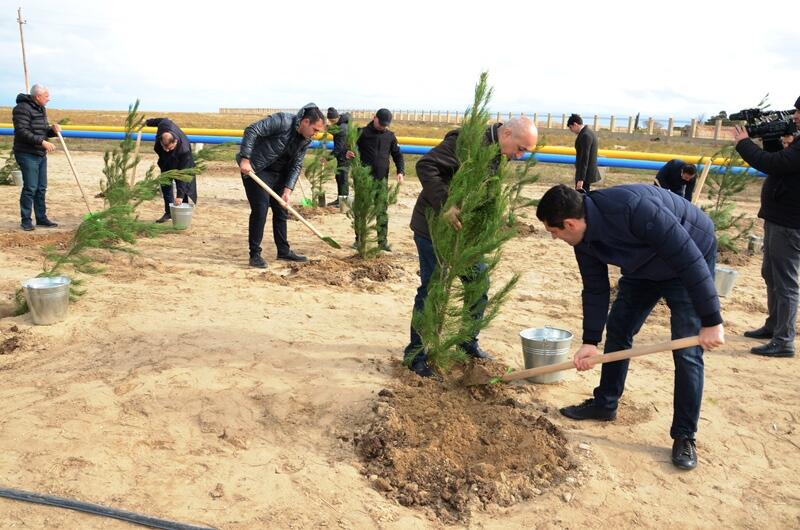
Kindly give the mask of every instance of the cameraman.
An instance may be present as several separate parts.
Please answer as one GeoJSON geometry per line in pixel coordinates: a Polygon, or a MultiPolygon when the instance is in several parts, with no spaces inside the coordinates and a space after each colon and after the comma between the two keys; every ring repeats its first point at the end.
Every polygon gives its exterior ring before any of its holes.
{"type": "MultiPolygon", "coordinates": [[[[749,165],[767,174],[762,187],[761,204],[758,216],[764,220],[764,236],[762,274],[767,288],[768,316],[763,327],[743,333],[748,338],[769,339],[769,343],[751,349],[751,353],[772,357],[794,357],[797,312],[800,290],[798,286],[798,269],[800,265],[800,142],[796,141],[784,149],[776,152],[767,152],[757,146],[750,138],[744,126],[736,126],[734,136],[737,151],[749,165]]],[[[800,128],[800,98],[797,99],[793,116],[795,124],[800,128]]]]}

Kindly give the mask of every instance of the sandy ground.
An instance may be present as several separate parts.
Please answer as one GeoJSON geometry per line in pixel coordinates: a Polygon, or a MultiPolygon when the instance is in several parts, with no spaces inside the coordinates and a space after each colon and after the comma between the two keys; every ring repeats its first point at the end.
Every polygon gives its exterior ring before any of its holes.
{"type": "MultiPolygon", "coordinates": [[[[139,242],[140,256],[102,255],[108,271],[87,281],[88,294],[71,307],[67,320],[52,326],[33,326],[29,316],[0,318],[3,384],[0,390],[0,486],[70,497],[180,521],[231,529],[278,528],[437,528],[442,524],[386,498],[367,481],[352,446],[352,433],[366,420],[377,393],[395,379],[396,362],[405,343],[416,282],[416,254],[407,224],[419,184],[408,182],[391,214],[390,239],[397,268],[391,281],[329,285],[272,260],[274,249],[268,228],[264,254],[271,264],[267,272],[247,268],[247,205],[238,175],[218,169],[199,178],[200,203],[191,230],[139,242]]],[[[559,384],[531,386],[545,416],[563,429],[578,467],[574,475],[532,500],[509,507],[476,512],[469,523],[472,528],[522,528],[697,527],[784,528],[800,526],[800,366],[797,359],[765,359],[747,353],[754,342],[741,337],[742,331],[761,324],[766,306],[758,256],[741,265],[735,292],[722,300],[728,335],[726,346],[706,355],[706,387],[698,437],[699,467],[691,473],[678,472],[669,461],[673,365],[668,352],[634,360],[618,421],[610,424],[577,424],[559,416],[556,408],[588,397],[600,373],[571,373],[559,384]]],[[[580,280],[570,248],[539,231],[509,243],[500,277],[519,271],[523,277],[498,319],[482,336],[482,345],[512,367],[523,365],[518,333],[523,328],[550,325],[580,333],[580,280]]],[[[49,209],[61,228],[24,233],[18,229],[18,188],[0,186],[0,268],[0,295],[6,307],[18,283],[41,270],[40,244],[66,238],[85,212],[65,159],[58,152],[50,158],[49,209]]],[[[51,508],[0,499],[0,528],[128,528],[128,524],[51,508]]],[[[298,223],[289,224],[292,247],[314,259],[345,258],[353,252],[325,247],[298,223]]],[[[97,191],[103,161],[100,154],[77,154],[75,161],[87,190],[97,191]]],[[[668,311],[660,305],[643,328],[638,344],[668,339],[668,311]]],[[[315,218],[322,231],[349,245],[351,238],[348,222],[342,214],[315,218]]],[[[143,217],[159,217],[158,201],[142,208],[143,217]]],[[[744,206],[754,216],[758,194],[751,192],[744,206]]]]}

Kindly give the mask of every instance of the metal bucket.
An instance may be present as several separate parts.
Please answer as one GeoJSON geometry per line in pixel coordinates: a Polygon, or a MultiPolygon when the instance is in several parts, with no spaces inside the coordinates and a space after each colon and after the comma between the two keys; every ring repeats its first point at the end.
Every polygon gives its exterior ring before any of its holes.
{"type": "Polygon", "coordinates": [[[29,279],[22,283],[24,293],[34,325],[48,325],[56,323],[62,320],[66,317],[69,304],[69,297],[71,280],[63,275],[53,277],[41,277],[29,279]]]}
{"type": "MultiPolygon", "coordinates": [[[[543,328],[529,328],[520,332],[525,368],[527,369],[560,363],[568,360],[573,336],[571,332],[565,330],[549,327],[543,328]]],[[[554,383],[562,380],[565,375],[565,371],[561,371],[527,378],[530,383],[554,383]]]]}
{"type": "Polygon", "coordinates": [[[752,234],[749,236],[747,249],[749,255],[754,255],[761,252],[763,248],[763,237],[752,234]]]}
{"type": "Polygon", "coordinates": [[[346,213],[352,209],[353,198],[350,196],[344,195],[346,196],[338,195],[338,202],[339,208],[341,213],[346,213]]]}
{"type": "Polygon", "coordinates": [[[715,267],[715,285],[717,292],[720,297],[724,297],[730,294],[733,288],[736,278],[738,274],[736,270],[723,267],[715,267]]]}
{"type": "Polygon", "coordinates": [[[13,181],[14,184],[21,187],[23,184],[23,178],[22,171],[20,170],[12,170],[11,173],[11,177],[13,181]]]}
{"type": "Polygon", "coordinates": [[[189,204],[183,203],[179,205],[170,204],[170,213],[173,225],[174,228],[180,230],[186,229],[190,227],[193,213],[193,207],[189,204]]]}

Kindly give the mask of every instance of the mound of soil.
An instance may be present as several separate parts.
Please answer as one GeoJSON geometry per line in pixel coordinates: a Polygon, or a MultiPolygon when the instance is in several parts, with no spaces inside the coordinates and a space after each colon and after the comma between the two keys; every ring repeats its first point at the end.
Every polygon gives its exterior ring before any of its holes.
{"type": "Polygon", "coordinates": [[[401,277],[404,273],[404,269],[396,262],[384,256],[379,256],[373,259],[365,260],[356,255],[344,259],[328,257],[317,260],[312,260],[307,263],[290,263],[291,276],[309,281],[313,283],[327,285],[344,286],[356,284],[366,289],[365,283],[378,282],[386,282],[401,277]]]}
{"type": "Polygon", "coordinates": [[[723,249],[718,252],[717,263],[732,266],[743,266],[748,264],[751,257],[745,251],[738,252],[734,252],[723,249]]]}
{"type": "Polygon", "coordinates": [[[0,355],[5,355],[13,353],[22,346],[23,340],[22,333],[15,324],[5,331],[0,331],[0,355]]]}
{"type": "Polygon", "coordinates": [[[562,432],[543,415],[532,399],[533,389],[518,385],[495,385],[467,386],[421,378],[402,368],[398,382],[390,388],[383,389],[373,407],[374,419],[353,436],[356,450],[365,463],[364,472],[376,489],[405,506],[416,506],[445,523],[468,522],[472,510],[486,510],[495,505],[505,507],[541,494],[544,490],[561,482],[567,470],[573,467],[562,432]]]}
{"type": "Polygon", "coordinates": [[[53,231],[38,230],[30,232],[17,231],[0,234],[0,248],[22,248],[36,246],[54,245],[57,249],[64,249],[73,235],[73,231],[53,231]]]}
{"type": "Polygon", "coordinates": [[[538,230],[534,224],[531,224],[520,221],[517,221],[515,225],[517,233],[517,236],[522,237],[530,236],[536,234],[537,234],[538,230]]]}

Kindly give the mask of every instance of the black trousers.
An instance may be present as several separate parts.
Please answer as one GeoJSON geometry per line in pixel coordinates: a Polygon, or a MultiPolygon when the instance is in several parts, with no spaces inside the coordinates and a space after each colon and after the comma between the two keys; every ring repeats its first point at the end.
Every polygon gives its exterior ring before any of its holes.
{"type": "MultiPolygon", "coordinates": [[[[289,253],[290,248],[287,237],[287,228],[288,212],[262,188],[249,177],[243,176],[243,182],[246,194],[251,210],[249,218],[248,235],[249,253],[251,257],[262,254],[261,243],[263,238],[268,209],[272,209],[273,216],[272,220],[273,236],[278,255],[285,255],[289,253]]],[[[267,173],[257,175],[278,194],[282,195],[284,187],[283,179],[279,175],[267,173]]]]}
{"type": "Polygon", "coordinates": [[[335,176],[337,187],[337,196],[348,196],[349,194],[348,173],[349,175],[349,164],[345,163],[346,164],[338,163],[337,161],[337,167],[335,176]]]}

